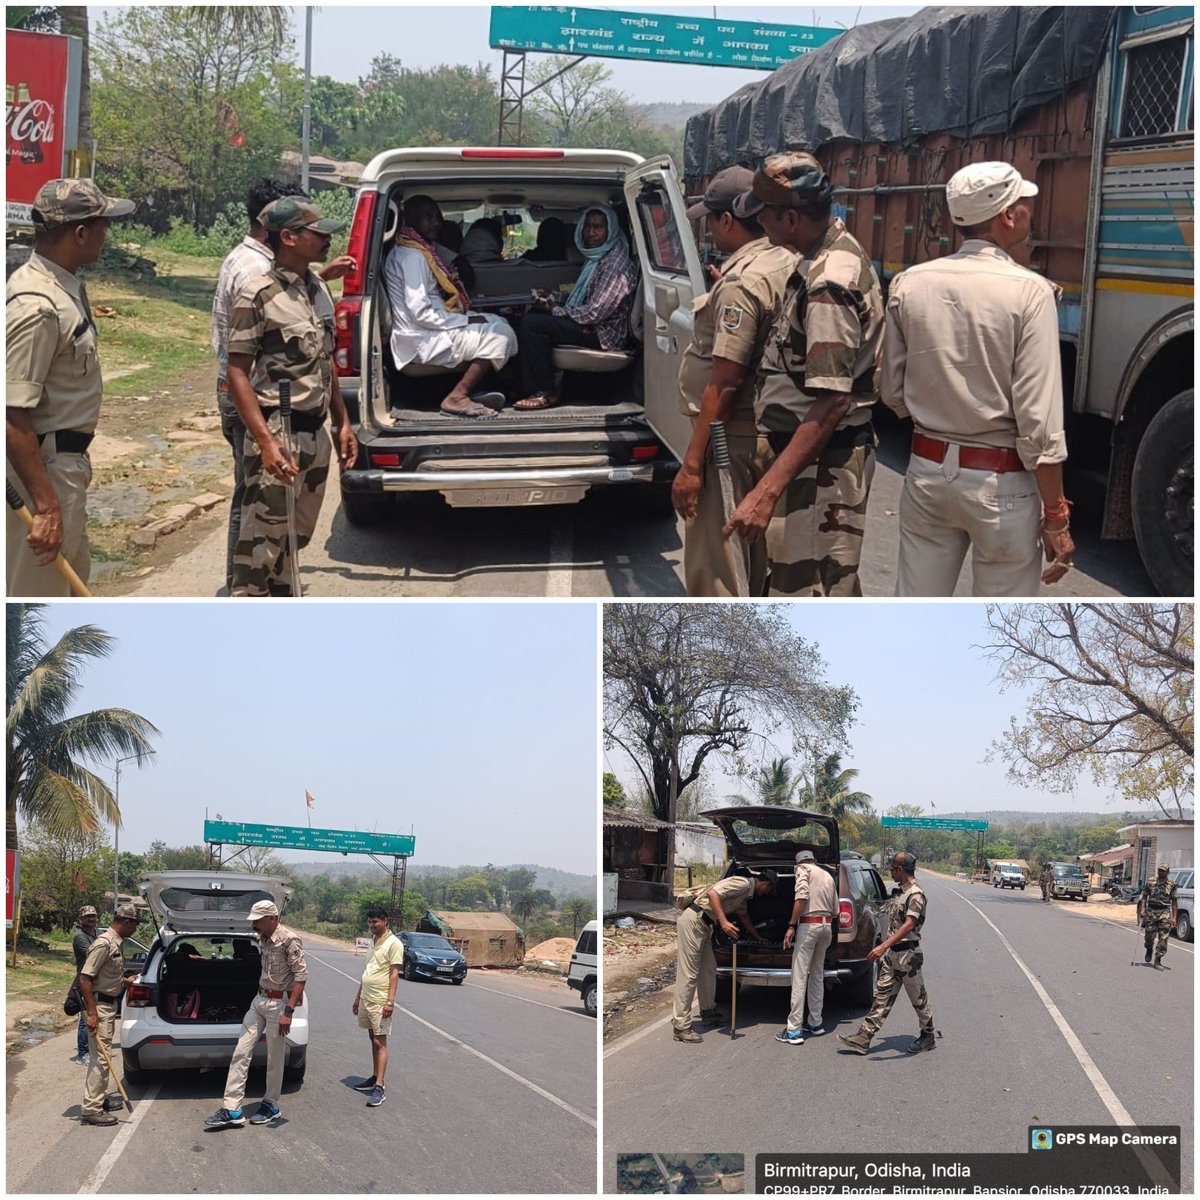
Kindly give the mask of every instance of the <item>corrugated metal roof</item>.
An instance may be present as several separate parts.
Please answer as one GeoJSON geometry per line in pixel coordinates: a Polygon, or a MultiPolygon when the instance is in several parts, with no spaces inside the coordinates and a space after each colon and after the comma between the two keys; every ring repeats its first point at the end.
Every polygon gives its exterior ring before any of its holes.
{"type": "Polygon", "coordinates": [[[603,812],[603,826],[610,827],[639,828],[645,830],[665,830],[674,828],[671,823],[662,821],[652,817],[605,808],[603,812]]]}

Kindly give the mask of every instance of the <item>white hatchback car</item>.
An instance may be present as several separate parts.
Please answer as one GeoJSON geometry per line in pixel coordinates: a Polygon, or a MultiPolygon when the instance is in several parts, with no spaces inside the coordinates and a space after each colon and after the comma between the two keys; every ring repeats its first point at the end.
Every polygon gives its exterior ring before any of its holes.
{"type": "MultiPolygon", "coordinates": [[[[157,930],[140,977],[125,991],[120,1012],[120,1037],[125,1079],[141,1083],[152,1071],[226,1067],[241,1032],[242,1019],[254,999],[260,976],[260,953],[248,916],[250,907],[259,900],[272,900],[283,915],[293,890],[283,878],[225,871],[168,871],[147,876],[138,887],[151,910],[157,930]]],[[[285,1080],[296,1083],[304,1077],[309,1031],[308,994],[296,1009],[288,1035],[285,1080]]],[[[266,1044],[260,1041],[253,1060],[255,1066],[266,1065],[266,1044]]]]}

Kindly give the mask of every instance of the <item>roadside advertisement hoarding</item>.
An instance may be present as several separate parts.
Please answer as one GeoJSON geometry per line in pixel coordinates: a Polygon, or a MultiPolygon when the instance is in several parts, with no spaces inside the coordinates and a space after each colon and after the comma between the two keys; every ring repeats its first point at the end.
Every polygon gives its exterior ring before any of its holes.
{"type": "Polygon", "coordinates": [[[68,86],[71,73],[71,43],[78,40],[54,34],[36,34],[11,29],[6,31],[6,145],[5,149],[7,220],[29,223],[31,204],[42,184],[61,176],[73,123],[68,117],[68,86]]]}

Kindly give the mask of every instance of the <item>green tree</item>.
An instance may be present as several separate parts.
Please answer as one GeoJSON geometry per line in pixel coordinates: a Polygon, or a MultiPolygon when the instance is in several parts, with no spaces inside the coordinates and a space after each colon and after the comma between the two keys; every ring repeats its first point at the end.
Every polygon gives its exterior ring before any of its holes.
{"type": "Polygon", "coordinates": [[[860,772],[853,768],[841,768],[841,754],[815,755],[811,776],[804,781],[797,798],[799,807],[832,815],[853,840],[862,833],[861,819],[872,812],[871,795],[850,788],[860,772]]]}
{"type": "Polygon", "coordinates": [[[474,66],[441,66],[426,70],[404,70],[400,77],[400,87],[404,102],[402,134],[395,144],[415,146],[426,145],[494,145],[498,129],[498,93],[489,68],[481,63],[474,66]]]}
{"type": "MultiPolygon", "coordinates": [[[[378,906],[390,912],[391,908],[391,892],[376,886],[361,889],[355,896],[352,902],[353,917],[356,930],[365,932],[368,928],[367,921],[367,913],[370,908],[378,906]]],[[[395,923],[400,914],[392,914],[394,928],[401,927],[395,923]]]]}
{"type": "Polygon", "coordinates": [[[110,788],[86,763],[135,755],[139,767],[152,751],[151,740],[159,731],[144,717],[123,708],[107,708],[70,715],[81,693],[83,672],[90,661],[110,655],[116,640],[94,625],[79,626],[66,632],[52,647],[46,643],[41,604],[11,603],[6,608],[7,673],[6,678],[6,845],[18,849],[17,817],[30,826],[36,825],[57,836],[94,834],[106,823],[120,824],[121,817],[110,788]]]}
{"type": "Polygon", "coordinates": [[[624,788],[617,776],[610,772],[603,772],[603,807],[619,811],[624,811],[628,803],[628,798],[624,788]]]}
{"type": "Polygon", "coordinates": [[[754,795],[749,798],[741,796],[736,797],[742,802],[778,806],[795,806],[797,793],[803,781],[792,771],[790,757],[774,758],[769,764],[759,766],[751,776],[754,795]]]}
{"type": "Polygon", "coordinates": [[[595,918],[595,907],[591,900],[577,897],[564,901],[560,907],[560,914],[564,921],[571,921],[571,937],[576,936],[578,928],[595,918]]]}
{"type": "Polygon", "coordinates": [[[108,871],[104,869],[104,837],[99,831],[56,833],[35,826],[26,830],[21,871],[23,924],[47,931],[56,928],[70,930],[82,904],[92,904],[102,913],[111,912],[105,901],[106,890],[111,889],[111,853],[108,862],[108,871]]]}
{"type": "Polygon", "coordinates": [[[923,808],[919,805],[906,802],[902,802],[891,806],[886,811],[885,815],[893,817],[904,817],[915,818],[923,815],[923,808]]]}
{"type": "Polygon", "coordinates": [[[697,605],[673,604],[617,604],[603,610],[604,733],[607,743],[621,746],[635,765],[651,797],[654,817],[671,821],[672,780],[679,793],[697,779],[709,754],[737,755],[752,742],[786,727],[798,748],[844,744],[858,703],[853,688],[829,685],[818,648],[795,635],[780,607],[727,604],[697,605]]]}
{"type": "Polygon", "coordinates": [[[554,906],[555,902],[553,895],[544,889],[535,889],[528,888],[514,894],[511,899],[511,910],[514,915],[520,917],[522,926],[527,924],[534,915],[554,906]]]}
{"type": "Polygon", "coordinates": [[[148,869],[156,871],[173,870],[200,870],[209,869],[210,856],[207,847],[202,844],[172,848],[160,839],[151,843],[144,857],[148,869]]]}
{"type": "Polygon", "coordinates": [[[988,606],[988,621],[993,637],[986,649],[997,666],[1002,690],[1015,685],[1028,695],[1025,719],[1012,717],[1007,731],[993,743],[988,757],[1006,761],[1011,781],[1062,793],[1073,788],[1081,773],[1089,773],[1096,784],[1108,783],[1130,803],[1157,807],[1165,816],[1180,819],[1194,784],[1194,618],[1192,604],[1143,603],[1126,605],[1076,604],[988,606]]]}
{"type": "Polygon", "coordinates": [[[454,909],[474,909],[488,906],[492,896],[492,889],[488,880],[481,873],[471,873],[452,882],[448,887],[447,900],[454,909]]]}

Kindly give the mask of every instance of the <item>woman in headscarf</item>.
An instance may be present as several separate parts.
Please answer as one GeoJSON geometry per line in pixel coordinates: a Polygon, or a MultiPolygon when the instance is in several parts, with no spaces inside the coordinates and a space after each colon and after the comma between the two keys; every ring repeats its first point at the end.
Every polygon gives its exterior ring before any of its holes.
{"type": "Polygon", "coordinates": [[[513,406],[526,411],[548,408],[557,403],[553,349],[561,344],[595,349],[622,350],[627,342],[629,316],[639,275],[614,211],[606,205],[592,205],[581,217],[575,229],[575,244],[586,261],[578,280],[564,305],[543,304],[530,310],[521,321],[518,334],[522,387],[526,397],[513,406]]]}

